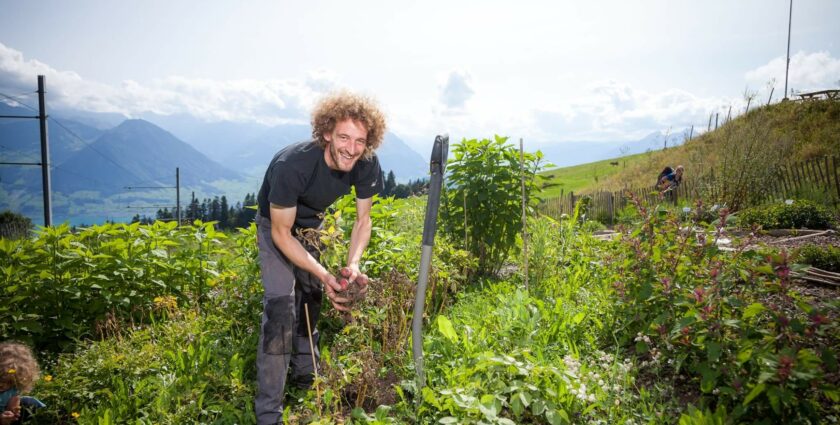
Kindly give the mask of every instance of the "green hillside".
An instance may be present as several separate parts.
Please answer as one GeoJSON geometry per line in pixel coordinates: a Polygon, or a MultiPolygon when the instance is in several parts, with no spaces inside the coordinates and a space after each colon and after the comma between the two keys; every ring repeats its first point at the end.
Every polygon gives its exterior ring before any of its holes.
{"type": "Polygon", "coordinates": [[[624,170],[645,159],[645,153],[625,156],[617,159],[611,159],[561,168],[551,170],[543,173],[550,178],[551,185],[542,192],[542,196],[548,198],[554,197],[571,192],[580,193],[584,191],[589,191],[595,188],[607,178],[620,173],[624,170]]]}
{"type": "Polygon", "coordinates": [[[736,169],[765,170],[782,164],[840,153],[840,102],[827,100],[803,102],[785,102],[754,109],[709,132],[695,138],[678,147],[547,171],[543,174],[553,176],[549,181],[557,185],[543,192],[543,197],[548,198],[571,191],[582,193],[598,190],[617,190],[650,186],[664,166],[685,165],[687,179],[724,174],[736,169]],[[619,162],[619,166],[611,166],[609,162],[619,162]]]}

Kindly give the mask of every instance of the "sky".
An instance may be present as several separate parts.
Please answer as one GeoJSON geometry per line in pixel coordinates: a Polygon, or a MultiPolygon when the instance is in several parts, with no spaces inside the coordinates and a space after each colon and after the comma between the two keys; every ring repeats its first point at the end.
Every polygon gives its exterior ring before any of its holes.
{"type": "MultiPolygon", "coordinates": [[[[765,103],[773,86],[775,100],[784,92],[789,0],[625,1],[466,1],[446,0],[398,1],[215,1],[0,0],[0,94],[17,95],[34,90],[38,73],[46,75],[50,106],[137,116],[149,112],[165,114],[187,113],[206,121],[306,122],[317,97],[336,89],[347,89],[376,98],[387,115],[389,128],[419,152],[428,152],[436,134],[448,132],[452,139],[490,137],[495,134],[524,139],[527,148],[572,141],[628,141],[651,133],[695,125],[704,129],[711,112],[741,111],[749,94],[765,103]]],[[[840,2],[833,0],[800,0],[793,3],[789,89],[800,91],[840,87],[840,2]]]]}

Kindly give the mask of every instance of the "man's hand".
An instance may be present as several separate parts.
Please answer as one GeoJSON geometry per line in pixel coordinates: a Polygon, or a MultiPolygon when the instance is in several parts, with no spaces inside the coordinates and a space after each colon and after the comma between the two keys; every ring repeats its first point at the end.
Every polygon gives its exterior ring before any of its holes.
{"type": "Polygon", "coordinates": [[[358,298],[365,298],[368,288],[368,282],[369,280],[366,274],[361,273],[358,264],[349,264],[341,270],[341,275],[347,278],[348,282],[355,282],[359,287],[358,298]]]}
{"type": "Polygon", "coordinates": [[[334,275],[325,270],[320,279],[324,286],[324,291],[334,308],[339,311],[346,312],[350,311],[350,308],[346,305],[349,301],[348,299],[338,296],[337,291],[341,291],[341,286],[334,275]]]}

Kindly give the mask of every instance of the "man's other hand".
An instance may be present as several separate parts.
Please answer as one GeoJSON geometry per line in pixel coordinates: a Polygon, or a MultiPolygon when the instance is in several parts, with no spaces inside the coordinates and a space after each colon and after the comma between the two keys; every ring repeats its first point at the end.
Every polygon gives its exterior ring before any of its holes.
{"type": "Polygon", "coordinates": [[[339,311],[346,312],[350,311],[350,308],[344,304],[350,303],[348,299],[338,296],[337,292],[341,291],[341,287],[336,278],[330,273],[325,271],[325,272],[320,279],[324,286],[324,290],[333,307],[334,308],[339,311]]]}

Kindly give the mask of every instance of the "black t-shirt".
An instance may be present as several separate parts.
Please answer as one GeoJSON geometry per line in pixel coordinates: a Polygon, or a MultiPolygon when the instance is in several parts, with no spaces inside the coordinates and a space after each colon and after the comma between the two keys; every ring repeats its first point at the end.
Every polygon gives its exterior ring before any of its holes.
{"type": "Polygon", "coordinates": [[[262,216],[270,219],[270,204],[286,207],[297,207],[295,223],[294,228],[318,228],[323,220],[323,213],[336,199],[351,192],[351,186],[355,186],[357,199],[367,199],[382,191],[383,185],[381,168],[375,154],[369,161],[362,158],[358,160],[351,171],[345,172],[330,169],[324,158],[324,150],[317,146],[314,141],[306,141],[288,146],[277,153],[272,160],[266,172],[258,197],[259,212],[262,216]]]}

